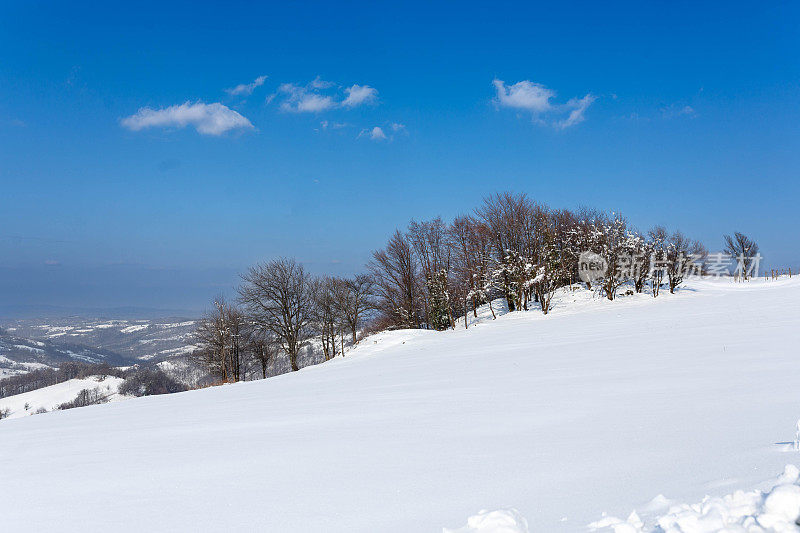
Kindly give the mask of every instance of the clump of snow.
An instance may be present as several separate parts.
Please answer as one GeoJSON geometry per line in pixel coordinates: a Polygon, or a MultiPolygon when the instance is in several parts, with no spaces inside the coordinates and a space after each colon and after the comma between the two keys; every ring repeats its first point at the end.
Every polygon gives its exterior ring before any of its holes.
{"type": "Polygon", "coordinates": [[[787,465],[782,475],[778,477],[777,482],[771,490],[765,491],[755,490],[746,492],[741,490],[722,497],[706,496],[700,503],[672,505],[667,513],[644,523],[635,511],[625,520],[607,516],[588,525],[591,530],[611,530],[615,533],[698,533],[729,532],[768,533],[797,532],[800,518],[800,487],[797,482],[800,472],[795,465],[787,465]]]}
{"type": "Polygon", "coordinates": [[[142,324],[140,325],[136,325],[130,326],[120,329],[120,333],[132,333],[140,331],[148,328],[150,324],[142,324]]]}
{"type": "Polygon", "coordinates": [[[527,522],[515,508],[489,511],[487,510],[482,510],[478,513],[468,518],[466,526],[458,529],[450,529],[444,528],[442,533],[528,533],[529,530],[527,522]]]}

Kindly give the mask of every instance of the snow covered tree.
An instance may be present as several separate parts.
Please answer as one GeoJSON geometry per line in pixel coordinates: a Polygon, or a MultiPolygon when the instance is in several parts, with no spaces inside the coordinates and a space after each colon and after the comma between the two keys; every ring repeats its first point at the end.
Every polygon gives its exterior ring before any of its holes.
{"type": "Polygon", "coordinates": [[[634,285],[634,289],[636,293],[642,293],[650,274],[650,262],[652,254],[652,250],[650,241],[640,234],[632,231],[630,234],[630,238],[629,242],[632,254],[631,261],[631,279],[634,285]]]}
{"type": "Polygon", "coordinates": [[[560,286],[565,275],[563,263],[559,251],[556,247],[553,234],[549,233],[545,238],[545,242],[540,253],[540,262],[535,277],[529,282],[533,287],[544,314],[549,313],[552,298],[557,288],[560,286]]]}
{"type": "Polygon", "coordinates": [[[509,304],[509,311],[528,309],[528,302],[533,292],[532,281],[536,275],[537,270],[536,266],[532,261],[513,250],[507,250],[503,260],[496,265],[493,275],[496,284],[505,294],[509,304]]]}
{"type": "Polygon", "coordinates": [[[702,262],[707,254],[702,246],[699,242],[690,240],[677,230],[668,240],[665,247],[666,255],[666,273],[669,285],[670,293],[674,293],[675,289],[682,283],[687,276],[694,274],[699,275],[702,270],[702,262]]]}
{"type": "Polygon", "coordinates": [[[424,288],[422,301],[425,312],[427,326],[439,330],[453,325],[452,315],[449,298],[449,278],[451,251],[446,224],[438,217],[432,220],[420,222],[412,221],[409,226],[408,235],[420,266],[421,281],[420,285],[424,288]],[[442,314],[447,317],[447,324],[442,323],[442,314]]]}
{"type": "Polygon", "coordinates": [[[653,297],[657,297],[659,293],[665,274],[668,262],[667,259],[666,249],[668,237],[666,229],[662,226],[656,226],[648,232],[648,248],[650,252],[649,269],[649,277],[651,285],[651,290],[653,297]]]}
{"type": "Polygon", "coordinates": [[[428,297],[428,309],[429,325],[434,329],[440,331],[444,330],[452,325],[450,309],[450,299],[448,290],[447,271],[443,269],[437,272],[434,272],[426,282],[428,297]]]}
{"type": "Polygon", "coordinates": [[[607,271],[600,280],[601,291],[609,300],[613,300],[619,287],[631,278],[631,261],[636,248],[637,237],[626,229],[626,221],[617,215],[612,218],[595,226],[596,240],[599,244],[599,253],[607,263],[607,271]]]}

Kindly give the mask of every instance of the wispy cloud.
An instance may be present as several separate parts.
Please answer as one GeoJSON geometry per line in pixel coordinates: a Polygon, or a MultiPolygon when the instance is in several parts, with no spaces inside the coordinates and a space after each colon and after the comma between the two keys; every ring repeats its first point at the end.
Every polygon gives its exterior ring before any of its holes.
{"type": "Polygon", "coordinates": [[[499,107],[503,107],[526,111],[530,113],[534,121],[551,125],[559,129],[565,129],[585,121],[585,112],[596,99],[594,95],[588,94],[581,98],[572,98],[564,104],[559,104],[552,102],[557,96],[556,92],[539,83],[525,80],[509,85],[498,79],[494,79],[493,84],[496,91],[495,103],[499,107]]]}
{"type": "Polygon", "coordinates": [[[323,130],[327,130],[329,129],[334,130],[338,130],[346,128],[350,126],[350,124],[342,122],[331,122],[327,120],[320,121],[320,128],[323,130]]]}
{"type": "Polygon", "coordinates": [[[557,122],[556,126],[562,130],[582,122],[586,119],[584,115],[586,110],[597,98],[589,94],[580,99],[574,98],[569,101],[566,105],[566,107],[571,109],[567,118],[557,122]]]}
{"type": "Polygon", "coordinates": [[[693,117],[696,115],[696,111],[690,105],[670,104],[672,105],[661,107],[661,113],[663,118],[674,118],[684,116],[693,117]]]}
{"type": "Polygon", "coordinates": [[[378,91],[368,85],[359,85],[355,84],[350,87],[345,89],[347,96],[341,105],[345,107],[355,107],[363,104],[367,104],[373,102],[377,99],[377,95],[378,91]]]}
{"type": "Polygon", "coordinates": [[[207,104],[200,102],[193,103],[188,102],[160,109],[142,108],[136,113],[121,120],[122,126],[133,131],[156,127],[173,128],[181,128],[191,125],[199,134],[216,136],[235,129],[253,129],[253,126],[249,120],[237,112],[220,103],[207,104]]]}
{"type": "Polygon", "coordinates": [[[320,94],[314,90],[313,85],[317,80],[306,86],[300,86],[289,83],[284,83],[279,87],[278,92],[284,94],[286,98],[280,103],[280,108],[285,111],[294,112],[320,112],[335,107],[336,103],[331,96],[320,94]]]}
{"type": "Polygon", "coordinates": [[[292,83],[284,83],[279,86],[276,93],[267,98],[267,104],[277,97],[280,102],[279,106],[284,111],[301,113],[306,112],[317,113],[335,108],[353,108],[375,102],[377,98],[378,91],[371,86],[355,84],[346,88],[336,83],[324,80],[317,76],[314,80],[304,85],[300,85],[292,83]]]}
{"type": "Polygon", "coordinates": [[[371,128],[365,128],[361,130],[357,137],[358,138],[367,138],[374,141],[393,141],[398,134],[407,133],[405,125],[395,122],[383,127],[379,126],[375,126],[371,128]]]}
{"type": "Polygon", "coordinates": [[[229,95],[236,96],[242,95],[246,96],[251,94],[257,88],[263,85],[268,76],[264,75],[261,75],[252,82],[247,84],[240,84],[232,88],[226,89],[225,90],[229,95]]]}

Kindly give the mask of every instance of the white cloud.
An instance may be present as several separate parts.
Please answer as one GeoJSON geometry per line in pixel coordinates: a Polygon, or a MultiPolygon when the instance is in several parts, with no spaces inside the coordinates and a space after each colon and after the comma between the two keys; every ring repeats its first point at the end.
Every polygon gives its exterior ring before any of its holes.
{"type": "Polygon", "coordinates": [[[308,84],[310,87],[316,89],[324,89],[331,88],[337,85],[333,82],[322,80],[320,76],[318,76],[308,84]]]}
{"type": "Polygon", "coordinates": [[[502,106],[523,109],[539,113],[549,111],[551,108],[550,99],[555,97],[555,92],[540,84],[526,80],[518,82],[508,87],[505,84],[502,80],[495,79],[493,82],[497,93],[497,101],[502,106]]]}
{"type": "Polygon", "coordinates": [[[393,142],[400,135],[408,135],[405,125],[398,123],[389,123],[382,126],[377,126],[365,128],[360,131],[356,138],[367,138],[373,141],[382,142],[382,141],[393,142]]]}
{"type": "Polygon", "coordinates": [[[305,85],[299,85],[292,83],[282,83],[275,94],[266,99],[269,104],[276,96],[280,98],[280,108],[285,111],[294,112],[320,112],[335,108],[353,108],[357,106],[374,102],[377,98],[378,91],[371,86],[355,84],[349,87],[345,88],[335,83],[323,80],[318,75],[315,79],[305,85]]]}
{"type": "Polygon", "coordinates": [[[672,104],[661,109],[662,116],[665,118],[673,118],[683,116],[687,116],[692,117],[696,115],[695,110],[691,106],[687,105],[672,104]]]}
{"type": "Polygon", "coordinates": [[[220,135],[228,131],[236,129],[253,129],[253,125],[244,116],[220,103],[205,104],[201,102],[192,103],[188,102],[160,109],[142,108],[135,114],[121,120],[122,126],[134,131],[155,127],[172,127],[181,128],[191,125],[201,134],[208,135],[220,135]]]}
{"type": "Polygon", "coordinates": [[[371,86],[354,84],[350,87],[345,89],[347,96],[341,104],[342,106],[350,108],[369,103],[376,101],[378,91],[371,86]]]}
{"type": "Polygon", "coordinates": [[[592,95],[587,95],[580,99],[574,98],[569,101],[566,105],[567,108],[572,108],[567,118],[556,123],[556,126],[561,129],[565,129],[584,121],[585,117],[584,114],[586,110],[597,98],[592,95]]]}
{"type": "Polygon", "coordinates": [[[495,102],[498,106],[524,110],[530,112],[534,121],[542,123],[548,123],[560,129],[565,129],[584,121],[586,109],[596,100],[595,96],[588,94],[581,98],[572,98],[565,104],[552,103],[556,96],[556,92],[541,84],[526,80],[507,86],[504,81],[495,78],[493,82],[496,92],[495,102]]]}
{"type": "Polygon", "coordinates": [[[248,84],[240,84],[233,88],[225,89],[227,93],[233,96],[240,95],[250,95],[258,87],[262,86],[267,78],[267,76],[263,75],[258,77],[252,82],[248,84]]]}
{"type": "Polygon", "coordinates": [[[314,80],[309,86],[303,87],[289,83],[285,83],[280,86],[278,90],[287,96],[280,106],[284,111],[297,112],[320,112],[334,107],[336,104],[332,97],[328,95],[324,95],[314,92],[310,89],[318,80],[314,80]]]}
{"type": "Polygon", "coordinates": [[[338,130],[346,128],[350,126],[348,123],[340,122],[329,122],[328,120],[324,120],[320,122],[321,130],[327,130],[329,129],[334,130],[338,130]]]}
{"type": "Polygon", "coordinates": [[[376,141],[380,141],[391,140],[386,134],[382,128],[378,126],[374,126],[376,127],[362,129],[358,135],[357,138],[367,137],[372,140],[376,141]]]}

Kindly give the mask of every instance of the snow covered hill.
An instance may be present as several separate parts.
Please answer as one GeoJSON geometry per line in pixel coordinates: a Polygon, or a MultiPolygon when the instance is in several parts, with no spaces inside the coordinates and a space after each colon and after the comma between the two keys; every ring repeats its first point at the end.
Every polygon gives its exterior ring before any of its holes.
{"type": "Polygon", "coordinates": [[[196,321],[182,318],[134,319],[120,319],[88,318],[76,316],[45,319],[24,319],[11,321],[7,320],[2,325],[7,334],[27,338],[54,346],[69,345],[79,345],[85,347],[92,347],[95,351],[107,354],[114,354],[120,362],[115,364],[129,364],[133,361],[159,362],[190,353],[195,348],[192,344],[191,334],[196,321]]]}
{"type": "Polygon", "coordinates": [[[27,372],[38,368],[49,367],[55,367],[66,361],[78,361],[92,363],[106,362],[112,365],[130,365],[133,361],[107,349],[95,348],[73,343],[54,342],[48,339],[41,340],[28,338],[7,331],[0,331],[0,379],[8,376],[27,372]]]}
{"type": "Polygon", "coordinates": [[[100,393],[110,401],[118,401],[129,398],[117,393],[119,386],[123,383],[124,379],[112,376],[94,376],[83,379],[74,379],[64,382],[25,393],[4,398],[0,398],[0,410],[8,409],[9,413],[8,420],[36,414],[37,410],[43,409],[49,411],[53,410],[63,403],[72,401],[84,389],[99,389],[100,393]]]}
{"type": "Polygon", "coordinates": [[[769,282],[694,281],[676,295],[626,297],[610,303],[583,292],[561,294],[550,316],[536,311],[508,314],[469,328],[446,332],[400,331],[371,336],[344,358],[271,379],[8,420],[0,423],[0,458],[0,503],[3,527],[15,531],[85,531],[87,520],[116,530],[357,532],[492,531],[505,522],[509,531],[546,531],[586,531],[590,522],[599,527],[603,514],[626,517],[634,508],[644,524],[667,512],[668,502],[699,502],[703,498],[759,488],[800,458],[791,446],[800,412],[798,349],[800,342],[800,279],[769,282]]]}

